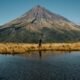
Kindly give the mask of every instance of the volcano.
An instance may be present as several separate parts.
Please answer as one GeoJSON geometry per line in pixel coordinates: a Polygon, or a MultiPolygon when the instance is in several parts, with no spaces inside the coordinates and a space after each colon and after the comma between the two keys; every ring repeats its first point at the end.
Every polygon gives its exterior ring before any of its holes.
{"type": "Polygon", "coordinates": [[[49,11],[45,8],[39,5],[38,5],[34,7],[30,10],[21,16],[10,22],[1,26],[0,27],[0,42],[21,42],[22,44],[22,42],[26,43],[24,42],[29,43],[36,43],[40,40],[38,39],[43,39],[41,40],[45,43],[46,42],[68,42],[79,41],[80,39],[80,27],[71,21],[66,18],[55,13],[49,11]]]}

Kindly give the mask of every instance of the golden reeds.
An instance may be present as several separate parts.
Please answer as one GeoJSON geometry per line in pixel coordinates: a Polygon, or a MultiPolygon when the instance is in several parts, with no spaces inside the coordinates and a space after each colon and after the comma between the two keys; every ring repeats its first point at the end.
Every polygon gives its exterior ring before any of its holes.
{"type": "Polygon", "coordinates": [[[25,43],[27,44],[23,43],[0,43],[0,53],[3,54],[18,54],[22,53],[20,54],[25,53],[29,51],[36,51],[40,50],[45,51],[51,50],[56,51],[80,51],[80,42],[76,42],[78,43],[50,43],[42,44],[41,48],[40,46],[39,48],[38,44],[29,44],[25,43]]]}

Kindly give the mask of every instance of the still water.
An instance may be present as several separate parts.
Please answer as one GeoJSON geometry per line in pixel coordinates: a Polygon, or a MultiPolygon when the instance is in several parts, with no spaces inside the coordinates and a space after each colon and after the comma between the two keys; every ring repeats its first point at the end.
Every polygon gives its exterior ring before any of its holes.
{"type": "Polygon", "coordinates": [[[20,55],[0,55],[0,80],[80,80],[80,52],[44,52],[38,51],[40,52],[30,52],[25,55],[26,54],[20,55]]]}

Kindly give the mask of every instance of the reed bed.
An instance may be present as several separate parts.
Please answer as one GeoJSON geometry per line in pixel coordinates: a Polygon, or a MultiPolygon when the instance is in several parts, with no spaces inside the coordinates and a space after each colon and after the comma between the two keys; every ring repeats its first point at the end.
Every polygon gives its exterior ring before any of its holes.
{"type": "Polygon", "coordinates": [[[39,51],[37,50],[46,51],[50,51],[48,50],[53,51],[80,51],[80,42],[76,42],[78,43],[46,43],[41,45],[43,46],[39,47],[38,44],[34,44],[20,43],[0,43],[0,53],[3,54],[18,54],[27,53],[29,51],[39,51]]]}

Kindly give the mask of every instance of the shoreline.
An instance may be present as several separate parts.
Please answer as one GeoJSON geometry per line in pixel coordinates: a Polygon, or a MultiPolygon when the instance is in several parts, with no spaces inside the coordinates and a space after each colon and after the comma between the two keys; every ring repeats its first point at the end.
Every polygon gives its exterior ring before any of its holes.
{"type": "Polygon", "coordinates": [[[19,54],[28,53],[30,51],[80,51],[80,42],[76,42],[78,43],[45,43],[41,45],[41,46],[40,48],[38,44],[34,44],[22,43],[0,43],[0,54],[19,54]]]}

